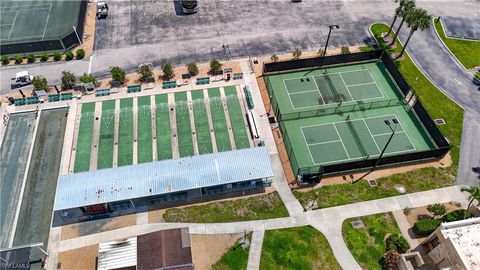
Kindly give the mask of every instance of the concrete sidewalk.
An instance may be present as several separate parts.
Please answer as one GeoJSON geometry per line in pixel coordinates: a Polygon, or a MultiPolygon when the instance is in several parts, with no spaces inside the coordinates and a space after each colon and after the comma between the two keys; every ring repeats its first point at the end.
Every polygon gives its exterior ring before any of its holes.
{"type": "Polygon", "coordinates": [[[261,231],[254,231],[252,235],[252,238],[249,253],[248,261],[247,266],[247,270],[252,270],[259,269],[261,257],[262,247],[265,231],[263,230],[259,230],[261,231]]]}

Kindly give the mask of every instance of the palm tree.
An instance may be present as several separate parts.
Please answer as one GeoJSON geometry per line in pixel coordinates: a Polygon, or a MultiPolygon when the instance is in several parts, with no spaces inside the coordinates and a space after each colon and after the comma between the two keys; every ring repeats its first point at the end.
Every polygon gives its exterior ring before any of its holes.
{"type": "MultiPolygon", "coordinates": [[[[389,28],[389,30],[385,36],[385,37],[389,36],[398,17],[401,9],[402,9],[404,4],[405,4],[406,0],[400,0],[399,7],[398,6],[395,10],[395,13],[394,18],[389,28]]],[[[394,0],[395,3],[399,2],[399,0],[394,0]]]]}
{"type": "Polygon", "coordinates": [[[467,207],[467,211],[465,211],[465,217],[463,218],[466,218],[466,213],[467,215],[468,210],[474,201],[475,200],[477,200],[477,206],[479,206],[480,204],[480,187],[478,186],[474,186],[472,187],[468,186],[466,187],[462,187],[461,190],[463,192],[468,192],[469,194],[468,198],[469,202],[467,207]]]}
{"type": "Polygon", "coordinates": [[[396,9],[396,13],[398,9],[398,16],[402,18],[402,19],[399,26],[396,31],[391,43],[388,45],[391,46],[394,44],[397,37],[405,21],[408,16],[408,14],[412,13],[415,9],[415,8],[416,7],[415,0],[403,0],[405,1],[403,5],[404,6],[400,6],[396,9]]]}
{"type": "Polygon", "coordinates": [[[410,39],[415,31],[419,30],[423,31],[431,26],[432,20],[432,18],[425,9],[419,8],[414,10],[408,14],[406,19],[408,27],[410,28],[410,32],[408,37],[400,53],[396,58],[396,59],[402,56],[410,40],[410,39]]]}

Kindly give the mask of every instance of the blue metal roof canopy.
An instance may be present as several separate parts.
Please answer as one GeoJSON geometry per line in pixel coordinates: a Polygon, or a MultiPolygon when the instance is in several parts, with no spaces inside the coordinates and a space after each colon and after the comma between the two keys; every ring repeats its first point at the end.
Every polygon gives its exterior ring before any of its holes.
{"type": "Polygon", "coordinates": [[[54,211],[110,202],[163,194],[231,183],[273,177],[273,171],[266,147],[253,148],[182,158],[174,160],[167,160],[128,166],[72,174],[59,177],[54,207],[54,211]]]}

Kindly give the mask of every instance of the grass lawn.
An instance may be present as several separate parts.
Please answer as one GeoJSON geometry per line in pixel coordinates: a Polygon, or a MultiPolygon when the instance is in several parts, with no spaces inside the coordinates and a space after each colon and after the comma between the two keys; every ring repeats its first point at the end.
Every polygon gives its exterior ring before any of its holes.
{"type": "MultiPolygon", "coordinates": [[[[242,270],[247,269],[248,258],[249,252],[249,247],[244,248],[239,244],[241,240],[240,238],[221,258],[221,259],[212,266],[212,270],[242,270]]],[[[250,242],[252,234],[250,232],[247,236],[250,242]]]]}
{"type": "Polygon", "coordinates": [[[253,196],[252,197],[226,201],[216,202],[195,206],[191,206],[179,208],[172,208],[167,210],[163,216],[164,220],[167,222],[183,222],[206,223],[233,222],[249,220],[270,219],[274,218],[287,217],[288,213],[277,192],[273,192],[265,195],[253,196]]]}
{"type": "Polygon", "coordinates": [[[434,24],[436,31],[442,40],[459,61],[463,64],[466,69],[472,69],[477,66],[480,66],[480,42],[476,41],[472,41],[459,39],[450,38],[446,37],[445,33],[440,20],[436,21],[435,19],[434,24]]]}
{"type": "Polygon", "coordinates": [[[318,208],[324,208],[383,198],[402,194],[395,189],[395,185],[402,184],[405,188],[407,193],[411,193],[416,192],[439,188],[452,185],[454,180],[453,177],[448,170],[435,168],[424,168],[401,174],[397,174],[377,179],[378,187],[370,187],[366,181],[360,181],[354,184],[331,185],[323,187],[306,192],[302,192],[294,191],[294,194],[301,204],[308,208],[312,200],[317,200],[318,208]]]}
{"type": "MultiPolygon", "coordinates": [[[[407,54],[404,54],[404,59],[396,62],[401,73],[406,80],[413,88],[416,94],[433,119],[443,118],[447,123],[438,127],[442,132],[450,141],[452,145],[451,155],[452,155],[453,164],[450,168],[451,175],[456,175],[459,161],[459,149],[462,132],[463,118],[463,109],[447,97],[428,80],[417,68],[407,54]]],[[[379,42],[381,47],[386,47],[385,43],[381,37],[381,33],[388,31],[388,26],[384,24],[379,23],[372,25],[371,30],[375,37],[379,42]]],[[[402,46],[397,39],[396,41],[397,48],[393,49],[386,49],[389,53],[401,51],[402,46]]]]}
{"type": "Polygon", "coordinates": [[[263,243],[260,265],[260,269],[300,269],[304,270],[309,269],[319,269],[328,270],[341,268],[336,260],[330,247],[325,237],[317,230],[309,226],[303,227],[266,231],[263,243]]]}
{"type": "Polygon", "coordinates": [[[361,218],[366,228],[354,229],[350,222],[355,219],[345,220],[342,227],[342,231],[343,237],[347,245],[353,256],[363,269],[382,269],[381,260],[382,257],[386,251],[384,240],[386,233],[401,233],[395,220],[391,213],[376,214],[378,215],[365,216],[361,218]]]}

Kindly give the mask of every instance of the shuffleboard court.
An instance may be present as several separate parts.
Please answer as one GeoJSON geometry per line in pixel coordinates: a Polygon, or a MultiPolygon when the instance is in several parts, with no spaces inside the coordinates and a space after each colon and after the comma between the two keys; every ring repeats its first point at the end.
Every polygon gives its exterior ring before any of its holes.
{"type": "Polygon", "coordinates": [[[132,165],[133,161],[133,109],[133,98],[129,98],[125,99],[121,99],[120,102],[119,122],[118,141],[118,166],[132,165]]]}
{"type": "Polygon", "coordinates": [[[209,126],[207,110],[206,109],[206,104],[204,96],[203,90],[195,90],[191,92],[192,98],[194,117],[195,126],[197,139],[197,143],[199,154],[204,154],[213,152],[211,133],[209,126]]]}
{"type": "Polygon", "coordinates": [[[97,169],[110,168],[113,166],[113,157],[114,141],[115,119],[115,100],[102,101],[102,112],[100,126],[99,143],[98,148],[97,169]]]}
{"type": "Polygon", "coordinates": [[[234,136],[235,144],[237,149],[249,148],[250,147],[248,134],[247,133],[246,123],[243,116],[243,112],[240,106],[241,106],[238,98],[236,86],[228,86],[224,88],[225,94],[227,98],[227,103],[229,111],[229,115],[232,128],[234,136]]]}
{"type": "Polygon", "coordinates": [[[157,150],[157,154],[158,160],[172,159],[171,132],[170,121],[168,101],[168,96],[165,94],[155,95],[155,110],[156,132],[157,150]]]}
{"type": "Polygon", "coordinates": [[[226,151],[230,151],[232,148],[230,141],[226,119],[222,100],[220,90],[219,88],[210,88],[208,89],[210,112],[211,110],[211,115],[214,126],[217,148],[218,152],[226,151]]]}
{"type": "Polygon", "coordinates": [[[152,140],[152,119],[151,109],[150,96],[142,96],[138,97],[137,104],[137,120],[138,152],[137,150],[138,158],[138,163],[150,162],[153,161],[152,140]]]}
{"type": "Polygon", "coordinates": [[[177,127],[178,138],[179,150],[180,157],[190,156],[194,155],[193,143],[192,138],[192,132],[190,119],[189,106],[187,97],[186,92],[178,92],[174,94],[175,100],[176,121],[177,127]]]}
{"type": "Polygon", "coordinates": [[[89,103],[83,103],[81,109],[80,121],[79,126],[77,143],[76,144],[74,170],[74,172],[80,172],[89,170],[91,154],[91,149],[93,132],[93,128],[95,116],[94,114],[95,108],[95,102],[89,103]]]}

